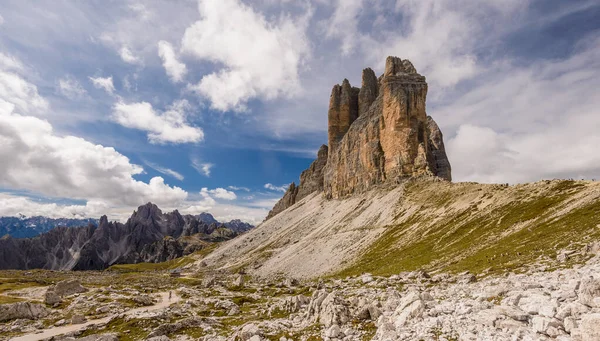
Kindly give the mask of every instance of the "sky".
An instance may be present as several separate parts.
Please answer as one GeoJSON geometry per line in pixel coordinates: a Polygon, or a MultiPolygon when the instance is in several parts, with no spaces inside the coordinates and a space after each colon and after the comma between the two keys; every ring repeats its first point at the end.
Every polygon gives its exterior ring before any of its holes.
{"type": "Polygon", "coordinates": [[[209,212],[221,220],[239,219],[259,224],[286,189],[314,159],[319,146],[327,141],[327,110],[331,87],[346,78],[359,87],[362,68],[371,67],[380,75],[388,54],[410,60],[429,83],[427,110],[443,131],[454,180],[490,183],[520,183],[555,178],[600,179],[600,3],[596,0],[462,0],[446,1],[424,0],[316,0],[296,1],[280,0],[78,1],[42,0],[38,1],[4,0],[0,6],[0,215],[43,215],[53,217],[98,217],[105,214],[112,220],[125,220],[137,206],[151,201],[166,211],[176,209],[185,214],[209,212]]]}

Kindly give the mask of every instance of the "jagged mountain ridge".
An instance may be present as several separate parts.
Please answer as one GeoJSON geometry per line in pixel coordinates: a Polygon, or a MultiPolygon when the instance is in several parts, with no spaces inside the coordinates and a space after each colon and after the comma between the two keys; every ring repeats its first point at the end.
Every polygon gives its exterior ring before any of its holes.
{"type": "MultiPolygon", "coordinates": [[[[57,227],[77,227],[86,226],[90,224],[98,226],[99,220],[92,218],[84,218],[80,219],[74,218],[50,218],[42,216],[35,216],[31,217],[21,216],[17,217],[11,216],[0,217],[0,237],[8,235],[14,238],[31,238],[51,230],[57,227]]],[[[221,222],[216,219],[209,213],[205,212],[195,216],[200,220],[208,224],[216,223],[214,224],[223,225],[238,233],[246,232],[254,227],[254,225],[244,222],[239,219],[234,219],[227,222],[221,222]]]]}
{"type": "Polygon", "coordinates": [[[74,227],[85,226],[89,224],[98,225],[98,219],[86,218],[87,219],[64,218],[50,218],[42,216],[24,217],[26,216],[14,217],[7,217],[0,217],[0,236],[9,235],[15,238],[27,238],[35,236],[60,226],[67,227],[74,227]]]}
{"type": "Polygon", "coordinates": [[[83,227],[58,227],[38,236],[31,238],[17,239],[7,236],[0,239],[0,269],[28,269],[39,268],[57,270],[97,270],[106,268],[112,264],[165,261],[191,253],[202,248],[205,241],[223,241],[234,237],[239,233],[217,222],[208,224],[191,215],[181,215],[177,210],[164,214],[155,204],[149,203],[139,207],[125,223],[109,222],[106,216],[101,217],[97,226],[91,224],[83,227]],[[192,236],[198,238],[185,238],[192,236]]]}
{"type": "Polygon", "coordinates": [[[426,112],[426,99],[428,87],[424,76],[418,74],[411,62],[397,57],[387,57],[385,71],[378,79],[372,69],[367,68],[362,71],[362,88],[352,87],[347,79],[333,87],[330,98],[328,114],[328,146],[324,145],[319,149],[317,159],[301,175],[299,185],[292,183],[283,197],[274,207],[266,218],[269,219],[281,212],[315,191],[322,192],[328,198],[342,198],[366,192],[379,185],[389,183],[396,184],[408,178],[422,176],[437,177],[451,182],[451,166],[446,154],[441,131],[435,121],[426,112]]]}

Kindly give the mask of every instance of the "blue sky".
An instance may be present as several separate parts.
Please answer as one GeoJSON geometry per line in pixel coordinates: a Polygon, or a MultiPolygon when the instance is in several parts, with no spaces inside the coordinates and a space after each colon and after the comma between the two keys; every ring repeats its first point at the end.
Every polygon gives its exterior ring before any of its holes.
{"type": "Polygon", "coordinates": [[[397,1],[342,0],[334,1],[157,1],[8,1],[0,6],[0,165],[0,215],[98,216],[107,213],[110,219],[125,219],[137,205],[151,200],[167,211],[176,208],[185,213],[208,211],[223,220],[238,218],[257,223],[262,220],[289,182],[298,181],[299,173],[310,164],[319,146],[326,142],[327,105],[331,87],[346,77],[357,87],[362,69],[369,66],[381,73],[387,54],[410,59],[429,84],[428,112],[442,127],[455,181],[504,182],[517,183],[549,178],[599,178],[600,174],[599,134],[600,120],[600,4],[596,1],[515,0],[397,1]]]}

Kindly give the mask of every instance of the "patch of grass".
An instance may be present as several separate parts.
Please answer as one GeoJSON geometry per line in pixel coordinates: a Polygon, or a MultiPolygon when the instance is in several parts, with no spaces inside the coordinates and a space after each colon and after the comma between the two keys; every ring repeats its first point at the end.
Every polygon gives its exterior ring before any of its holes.
{"type": "Polygon", "coordinates": [[[125,273],[130,272],[155,272],[166,271],[181,268],[192,263],[193,263],[209,254],[217,247],[217,243],[212,243],[203,248],[203,249],[186,256],[159,263],[148,263],[126,264],[116,264],[106,269],[109,271],[121,272],[125,273]]]}
{"type": "Polygon", "coordinates": [[[18,278],[3,278],[0,284],[0,294],[10,291],[20,290],[23,289],[35,287],[44,286],[45,285],[34,280],[30,280],[18,278]]]}
{"type": "MultiPolygon", "coordinates": [[[[471,205],[453,213],[433,218],[430,211],[448,204],[448,192],[434,193],[423,199],[422,210],[411,215],[400,224],[388,227],[382,236],[367,249],[354,264],[335,275],[343,277],[365,273],[388,276],[396,273],[421,269],[455,272],[470,271],[474,273],[498,273],[515,270],[524,264],[533,264],[540,256],[554,257],[557,250],[569,247],[574,242],[580,242],[585,238],[591,241],[600,239],[600,202],[594,202],[584,207],[577,208],[557,218],[552,216],[559,208],[564,207],[571,197],[586,185],[573,181],[561,181],[553,185],[545,194],[528,196],[486,209],[479,209],[477,205],[471,205]]],[[[426,184],[418,183],[407,187],[407,195],[421,191],[426,184]]]]}
{"type": "Polygon", "coordinates": [[[81,337],[83,337],[99,333],[116,333],[119,337],[119,341],[130,341],[143,340],[148,336],[149,332],[145,330],[144,325],[147,320],[133,319],[116,318],[111,320],[106,326],[106,327],[99,330],[92,328],[87,329],[82,333],[81,337]]]}
{"type": "Polygon", "coordinates": [[[5,304],[9,304],[24,301],[24,299],[16,297],[1,295],[0,296],[0,305],[5,304]]]}

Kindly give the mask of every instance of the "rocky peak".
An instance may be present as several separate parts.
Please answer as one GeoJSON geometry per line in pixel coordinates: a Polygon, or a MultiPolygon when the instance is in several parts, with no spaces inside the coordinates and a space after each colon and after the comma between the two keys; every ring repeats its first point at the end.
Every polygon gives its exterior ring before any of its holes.
{"type": "Polygon", "coordinates": [[[371,68],[367,68],[363,70],[362,77],[362,83],[361,88],[359,92],[358,99],[358,116],[365,114],[378,96],[378,80],[374,72],[371,68]]]}
{"type": "Polygon", "coordinates": [[[401,76],[407,74],[417,74],[416,70],[412,63],[408,59],[403,60],[400,58],[392,56],[388,56],[386,59],[385,71],[383,77],[394,76],[401,76]]]}
{"type": "Polygon", "coordinates": [[[358,116],[358,94],[360,90],[351,86],[348,80],[344,79],[341,85],[335,85],[332,90],[329,107],[328,116],[328,141],[330,147],[335,148],[346,133],[351,125],[358,116]]]}
{"type": "Polygon", "coordinates": [[[419,74],[411,62],[397,57],[387,57],[384,74],[377,78],[373,70],[369,68],[363,69],[361,89],[352,86],[346,78],[340,85],[334,85],[331,93],[328,114],[328,136],[329,148],[323,144],[316,159],[301,175],[299,185],[292,184],[283,197],[268,215],[267,220],[315,191],[323,191],[327,198],[338,198],[367,191],[375,186],[385,183],[396,184],[406,178],[422,176],[435,176],[451,182],[451,168],[445,151],[442,134],[435,121],[426,114],[426,98],[428,87],[425,77],[419,74]]]}
{"type": "Polygon", "coordinates": [[[101,227],[104,227],[108,225],[109,224],[108,219],[106,215],[105,215],[101,216],[101,217],[99,221],[99,225],[97,226],[101,227]]]}
{"type": "Polygon", "coordinates": [[[373,82],[374,74],[368,69],[363,70],[363,84],[359,98],[364,99],[360,106],[360,116],[350,126],[334,148],[330,148],[328,162],[324,172],[324,187],[325,195],[330,198],[337,198],[368,190],[376,185],[388,182],[397,183],[404,178],[419,176],[437,176],[446,180],[451,180],[451,172],[444,148],[441,133],[437,125],[426,113],[426,97],[428,88],[425,78],[418,73],[411,62],[397,57],[387,57],[385,69],[377,88],[373,82]]]}
{"type": "Polygon", "coordinates": [[[138,207],[138,208],[133,214],[131,218],[134,219],[143,220],[147,220],[153,218],[158,217],[162,215],[162,212],[158,206],[150,202],[146,204],[138,207]]]}

